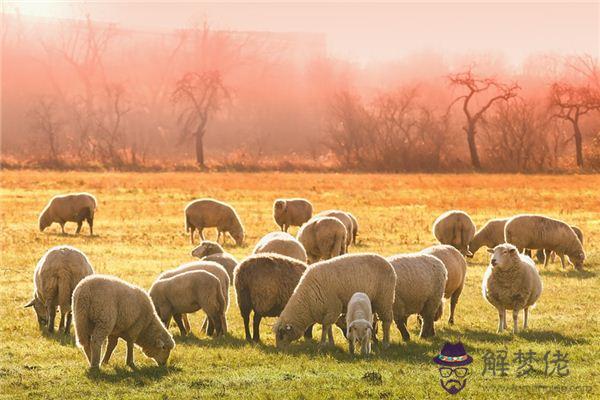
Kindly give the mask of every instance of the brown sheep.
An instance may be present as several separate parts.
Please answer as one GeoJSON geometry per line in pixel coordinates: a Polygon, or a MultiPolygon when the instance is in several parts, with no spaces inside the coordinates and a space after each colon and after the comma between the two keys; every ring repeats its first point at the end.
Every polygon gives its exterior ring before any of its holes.
{"type": "Polygon", "coordinates": [[[312,216],[313,209],[312,205],[308,200],[300,198],[293,198],[291,199],[276,199],[273,205],[273,216],[275,221],[282,231],[287,232],[290,226],[300,226],[309,220],[312,216]]]}
{"type": "Polygon", "coordinates": [[[237,246],[242,246],[244,237],[244,229],[239,217],[234,208],[227,204],[213,199],[200,199],[190,202],[185,208],[185,223],[186,231],[190,232],[190,240],[193,245],[194,230],[198,230],[201,239],[205,240],[203,233],[203,229],[209,227],[216,227],[218,231],[217,243],[223,234],[223,243],[224,243],[228,232],[235,241],[237,246]]]}
{"type": "Polygon", "coordinates": [[[39,217],[39,230],[43,232],[48,226],[55,222],[61,226],[62,234],[65,234],[64,226],[66,222],[76,222],[78,226],[76,232],[79,235],[84,220],[86,220],[90,229],[90,236],[93,236],[93,226],[94,214],[97,207],[97,203],[95,197],[88,193],[76,193],[54,196],[45,207],[39,217]]]}

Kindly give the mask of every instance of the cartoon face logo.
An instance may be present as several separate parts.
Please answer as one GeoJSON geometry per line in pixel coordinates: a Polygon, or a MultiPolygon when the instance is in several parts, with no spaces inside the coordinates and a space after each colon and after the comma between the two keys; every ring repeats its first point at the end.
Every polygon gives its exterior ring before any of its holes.
{"type": "Polygon", "coordinates": [[[452,395],[456,394],[462,390],[466,385],[468,376],[470,372],[466,366],[470,364],[474,360],[466,352],[462,343],[460,342],[453,344],[446,342],[439,355],[433,358],[433,362],[439,365],[440,383],[442,388],[452,395]]]}

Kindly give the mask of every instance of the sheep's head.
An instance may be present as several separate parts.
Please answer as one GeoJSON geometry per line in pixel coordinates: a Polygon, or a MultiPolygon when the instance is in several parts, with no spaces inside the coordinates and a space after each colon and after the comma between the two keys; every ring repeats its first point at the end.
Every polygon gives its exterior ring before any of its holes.
{"type": "Polygon", "coordinates": [[[372,324],[368,321],[364,319],[358,319],[350,323],[347,328],[347,337],[349,341],[357,341],[362,342],[371,340],[372,332],[373,331],[372,324]]]}
{"type": "Polygon", "coordinates": [[[277,199],[274,203],[273,205],[273,209],[274,217],[276,223],[281,226],[283,223],[283,216],[285,213],[287,209],[287,203],[286,201],[281,199],[277,199]]]}
{"type": "Polygon", "coordinates": [[[39,219],[39,229],[42,233],[48,226],[50,226],[52,222],[49,214],[47,208],[40,214],[39,219]]]}
{"type": "Polygon", "coordinates": [[[152,344],[141,348],[145,355],[155,360],[158,365],[163,366],[167,363],[171,350],[175,347],[175,343],[171,335],[165,330],[159,337],[154,340],[152,344]]]}
{"type": "Polygon", "coordinates": [[[572,255],[569,255],[569,258],[574,265],[574,267],[578,270],[582,270],[583,268],[583,263],[585,260],[585,254],[583,251],[579,251],[572,255]]]}
{"type": "Polygon", "coordinates": [[[302,336],[303,332],[295,328],[291,324],[283,323],[282,321],[278,320],[273,327],[273,331],[276,337],[276,347],[281,348],[288,346],[291,342],[298,339],[302,336]]]}
{"type": "Polygon", "coordinates": [[[229,231],[229,233],[235,241],[237,246],[241,246],[243,245],[244,237],[244,232],[243,227],[239,226],[229,231]]]}
{"type": "Polygon", "coordinates": [[[211,241],[203,241],[197,247],[192,250],[191,255],[194,257],[200,258],[208,256],[214,254],[223,253],[224,251],[222,247],[218,243],[211,241]]]}
{"type": "Polygon", "coordinates": [[[492,267],[501,270],[508,270],[510,269],[520,260],[517,248],[513,245],[506,243],[497,246],[493,249],[488,249],[488,252],[492,254],[490,264],[491,262],[492,267]]]}
{"type": "Polygon", "coordinates": [[[40,329],[48,325],[48,313],[47,309],[41,300],[37,296],[33,296],[35,297],[28,303],[24,306],[25,308],[32,307],[36,313],[40,329]]]}

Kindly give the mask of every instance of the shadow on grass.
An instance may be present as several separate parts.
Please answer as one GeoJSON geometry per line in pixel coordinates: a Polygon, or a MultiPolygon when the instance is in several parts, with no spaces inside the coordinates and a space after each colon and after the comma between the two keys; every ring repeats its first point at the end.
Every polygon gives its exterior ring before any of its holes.
{"type": "Polygon", "coordinates": [[[529,329],[525,331],[521,331],[515,335],[512,334],[512,328],[509,327],[509,329],[503,333],[497,333],[494,331],[486,331],[466,329],[461,336],[467,340],[464,341],[472,340],[476,341],[497,342],[511,342],[515,337],[519,337],[535,343],[546,342],[557,342],[566,345],[582,344],[581,345],[589,344],[588,340],[584,338],[577,338],[572,336],[568,336],[558,332],[553,331],[529,329]]]}
{"type": "Polygon", "coordinates": [[[41,331],[43,338],[49,339],[55,341],[63,346],[69,346],[74,347],[76,344],[76,342],[74,334],[66,334],[61,331],[59,332],[55,330],[55,331],[51,333],[45,328],[41,331]]]}
{"type": "Polygon", "coordinates": [[[90,235],[87,232],[78,234],[74,233],[69,233],[67,232],[63,234],[64,233],[58,232],[46,232],[45,234],[49,236],[60,238],[74,238],[79,237],[83,239],[86,239],[93,240],[101,238],[101,236],[96,234],[90,235]]]}
{"type": "Polygon", "coordinates": [[[585,270],[576,270],[571,267],[564,270],[562,269],[553,269],[540,267],[539,270],[542,277],[558,277],[565,278],[588,279],[598,276],[598,272],[584,269],[585,270]]]}
{"type": "Polygon", "coordinates": [[[176,335],[173,337],[177,344],[187,345],[186,344],[210,348],[240,348],[245,346],[247,342],[241,338],[233,336],[230,333],[219,337],[213,338],[209,336],[203,336],[199,337],[192,333],[191,333],[186,336],[176,335]]]}
{"type": "Polygon", "coordinates": [[[181,372],[181,368],[174,366],[155,366],[149,365],[147,366],[139,367],[134,370],[118,366],[113,369],[109,366],[103,366],[98,370],[89,369],[87,373],[88,378],[95,381],[100,381],[112,383],[128,383],[133,386],[142,386],[161,379],[165,376],[174,373],[181,372]]]}

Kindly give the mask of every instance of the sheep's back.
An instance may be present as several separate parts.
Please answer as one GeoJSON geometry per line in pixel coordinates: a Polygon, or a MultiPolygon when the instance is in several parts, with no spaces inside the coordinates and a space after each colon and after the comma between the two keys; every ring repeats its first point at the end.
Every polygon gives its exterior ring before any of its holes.
{"type": "Polygon", "coordinates": [[[467,270],[467,265],[466,261],[459,251],[449,245],[435,245],[423,250],[422,253],[434,256],[441,260],[447,271],[447,280],[445,288],[445,297],[448,298],[454,291],[463,286],[467,270]]]}

